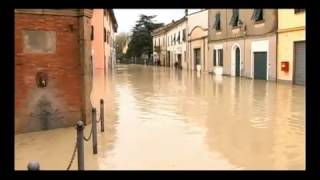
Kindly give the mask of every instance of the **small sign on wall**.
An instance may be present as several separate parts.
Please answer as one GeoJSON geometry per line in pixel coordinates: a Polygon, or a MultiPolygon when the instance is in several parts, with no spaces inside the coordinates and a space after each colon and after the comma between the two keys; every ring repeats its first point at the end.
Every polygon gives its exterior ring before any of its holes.
{"type": "Polygon", "coordinates": [[[56,32],[50,31],[34,31],[26,30],[24,31],[23,32],[23,52],[26,53],[55,53],[56,49],[56,32]]]}

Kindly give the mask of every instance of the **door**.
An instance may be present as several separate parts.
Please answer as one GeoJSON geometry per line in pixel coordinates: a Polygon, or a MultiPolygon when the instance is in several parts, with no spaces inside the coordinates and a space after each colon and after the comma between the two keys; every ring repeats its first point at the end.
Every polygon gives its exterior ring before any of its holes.
{"type": "Polygon", "coordinates": [[[267,52],[255,52],[254,55],[254,79],[258,79],[267,80],[267,52]]]}
{"type": "Polygon", "coordinates": [[[176,55],[178,56],[178,60],[179,68],[182,64],[181,59],[181,54],[176,55]]]}
{"type": "Polygon", "coordinates": [[[200,65],[200,48],[196,48],[198,49],[194,49],[194,64],[195,62],[194,66],[195,64],[195,69],[197,69],[197,65],[200,65]]]}
{"type": "MultiPolygon", "coordinates": [[[[167,61],[171,62],[170,61],[170,57],[171,59],[170,55],[170,51],[168,51],[168,56],[167,61]]],[[[165,63],[164,65],[166,65],[166,60],[165,63]]]]}
{"type": "Polygon", "coordinates": [[[305,41],[301,42],[295,42],[294,47],[295,67],[294,72],[294,76],[293,81],[294,79],[294,84],[301,85],[305,85],[305,49],[305,41]]]}
{"type": "Polygon", "coordinates": [[[236,67],[235,65],[236,70],[235,68],[236,76],[239,77],[240,75],[240,49],[237,47],[235,51],[235,59],[236,67]]]}

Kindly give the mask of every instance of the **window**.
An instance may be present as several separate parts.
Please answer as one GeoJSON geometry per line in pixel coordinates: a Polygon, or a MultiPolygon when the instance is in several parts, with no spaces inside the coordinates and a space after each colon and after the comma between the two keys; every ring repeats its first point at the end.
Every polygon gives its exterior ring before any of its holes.
{"type": "Polygon", "coordinates": [[[107,42],[109,45],[110,37],[110,32],[107,32],[107,42]]]}
{"type": "Polygon", "coordinates": [[[258,21],[262,21],[263,19],[263,9],[254,9],[254,11],[251,18],[253,20],[256,22],[258,21]]]}
{"type": "Polygon", "coordinates": [[[179,43],[180,45],[180,31],[179,31],[177,36],[177,40],[179,43]]]}
{"type": "Polygon", "coordinates": [[[94,26],[91,25],[91,40],[94,40],[94,26]]]}
{"type": "Polygon", "coordinates": [[[105,43],[107,39],[107,35],[106,28],[104,28],[104,41],[105,43]]]}
{"type": "Polygon", "coordinates": [[[215,17],[216,18],[215,21],[215,27],[216,31],[221,31],[221,26],[220,17],[220,13],[217,13],[215,17]]]}
{"type": "Polygon", "coordinates": [[[233,9],[233,12],[230,23],[228,23],[234,27],[237,27],[239,22],[239,9],[233,9]]]}
{"type": "Polygon", "coordinates": [[[174,40],[173,38],[174,42],[174,46],[176,43],[176,34],[174,34],[174,40]]]}
{"type": "Polygon", "coordinates": [[[183,41],[186,41],[186,31],[187,30],[183,29],[183,38],[182,36],[183,41]]]}
{"type": "Polygon", "coordinates": [[[218,66],[223,66],[223,49],[214,49],[213,52],[213,65],[216,66],[217,66],[218,63],[218,66]]]}
{"type": "Polygon", "coordinates": [[[294,12],[295,14],[300,13],[305,11],[305,9],[294,9],[294,12]]]}

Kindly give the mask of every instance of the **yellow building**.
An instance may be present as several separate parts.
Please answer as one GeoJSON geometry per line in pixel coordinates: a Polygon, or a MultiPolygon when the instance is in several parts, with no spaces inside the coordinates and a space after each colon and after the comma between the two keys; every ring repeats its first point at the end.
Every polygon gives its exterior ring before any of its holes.
{"type": "Polygon", "coordinates": [[[277,65],[277,75],[278,81],[284,81],[292,83],[292,84],[305,85],[305,66],[306,62],[305,53],[305,9],[278,9],[278,34],[277,65]]]}

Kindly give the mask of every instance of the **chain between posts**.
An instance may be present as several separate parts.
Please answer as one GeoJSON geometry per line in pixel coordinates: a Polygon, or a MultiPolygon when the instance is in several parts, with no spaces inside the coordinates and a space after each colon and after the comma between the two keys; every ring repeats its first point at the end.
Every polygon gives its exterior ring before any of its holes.
{"type": "Polygon", "coordinates": [[[77,141],[76,141],[73,153],[71,159],[67,168],[67,170],[69,170],[74,160],[76,152],[77,152],[77,141]]]}
{"type": "Polygon", "coordinates": [[[84,135],[83,138],[85,141],[89,141],[91,138],[93,130],[92,132],[93,128],[93,126],[91,124],[91,128],[90,133],[88,138],[87,139],[84,135]]]}

